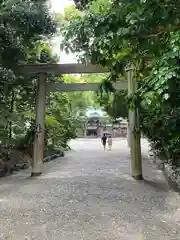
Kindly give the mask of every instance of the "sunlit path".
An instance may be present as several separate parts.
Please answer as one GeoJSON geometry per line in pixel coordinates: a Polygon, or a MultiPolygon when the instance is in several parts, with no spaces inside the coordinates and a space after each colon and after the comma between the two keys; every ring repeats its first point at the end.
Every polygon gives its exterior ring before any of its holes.
{"type": "Polygon", "coordinates": [[[33,180],[24,178],[24,180],[17,176],[13,176],[1,181],[0,190],[0,206],[1,210],[0,227],[0,239],[14,239],[23,240],[27,239],[46,240],[93,240],[112,240],[119,239],[126,240],[179,239],[180,214],[179,213],[180,198],[177,193],[170,192],[161,172],[151,165],[147,157],[147,144],[142,140],[142,147],[144,158],[143,171],[147,180],[145,181],[136,181],[130,177],[129,172],[130,168],[129,161],[130,157],[126,139],[115,139],[113,143],[113,148],[111,152],[102,150],[100,139],[80,139],[71,141],[71,146],[72,150],[67,153],[65,158],[60,158],[46,165],[42,176],[33,180]]]}

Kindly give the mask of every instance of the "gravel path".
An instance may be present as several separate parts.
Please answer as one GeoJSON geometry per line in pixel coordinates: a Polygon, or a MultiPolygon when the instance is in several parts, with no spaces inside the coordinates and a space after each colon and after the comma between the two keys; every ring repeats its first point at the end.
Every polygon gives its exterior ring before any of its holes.
{"type": "Polygon", "coordinates": [[[137,182],[130,177],[129,172],[130,167],[129,162],[129,152],[127,146],[127,141],[118,139],[114,141],[112,152],[104,151],[101,147],[100,140],[76,140],[71,142],[72,151],[68,152],[65,158],[60,158],[52,162],[45,165],[44,173],[41,177],[33,179],[27,178],[27,172],[20,172],[16,175],[0,180],[0,239],[5,240],[79,240],[159,240],[165,240],[169,239],[176,240],[180,239],[180,196],[176,193],[169,190],[161,172],[151,165],[150,160],[147,159],[147,144],[143,140],[142,147],[144,157],[143,162],[143,170],[146,180],[137,182]]]}

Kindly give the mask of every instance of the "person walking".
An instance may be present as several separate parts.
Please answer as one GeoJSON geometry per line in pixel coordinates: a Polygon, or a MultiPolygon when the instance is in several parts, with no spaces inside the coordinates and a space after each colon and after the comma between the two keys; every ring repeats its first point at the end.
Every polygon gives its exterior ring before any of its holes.
{"type": "Polygon", "coordinates": [[[111,135],[109,135],[108,140],[108,146],[110,152],[112,148],[112,139],[111,135]]]}
{"type": "Polygon", "coordinates": [[[101,139],[104,149],[105,151],[106,149],[107,138],[105,134],[103,134],[103,137],[101,139]]]}

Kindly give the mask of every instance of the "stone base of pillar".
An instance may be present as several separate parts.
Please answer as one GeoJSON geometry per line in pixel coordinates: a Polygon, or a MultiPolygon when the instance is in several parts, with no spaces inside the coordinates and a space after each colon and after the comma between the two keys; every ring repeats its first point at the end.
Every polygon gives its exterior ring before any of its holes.
{"type": "Polygon", "coordinates": [[[37,177],[41,175],[43,173],[41,172],[36,173],[32,172],[31,175],[31,177],[37,177]]]}
{"type": "Polygon", "coordinates": [[[143,180],[143,176],[142,175],[139,175],[135,176],[131,176],[136,180],[143,180]]]}

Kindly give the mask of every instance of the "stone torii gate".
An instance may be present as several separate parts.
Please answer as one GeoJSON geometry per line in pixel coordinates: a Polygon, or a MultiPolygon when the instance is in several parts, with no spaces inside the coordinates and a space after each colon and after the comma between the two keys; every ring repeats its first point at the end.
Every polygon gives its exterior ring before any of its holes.
{"type": "MultiPolygon", "coordinates": [[[[39,76],[37,83],[36,110],[36,132],[37,134],[35,138],[33,152],[33,158],[32,171],[31,176],[38,176],[42,174],[43,163],[44,155],[44,123],[45,113],[46,93],[49,92],[66,91],[64,92],[81,91],[98,91],[101,83],[79,83],[75,84],[55,83],[50,83],[47,78],[47,74],[59,75],[66,74],[79,74],[100,73],[104,73],[109,72],[109,70],[100,66],[93,65],[89,64],[88,65],[78,64],[28,64],[24,65],[20,65],[19,70],[21,74],[29,74],[33,75],[35,74],[39,76]]],[[[135,135],[135,129],[139,129],[139,123],[138,108],[133,111],[129,111],[129,132],[128,136],[129,140],[129,144],[131,151],[131,175],[137,180],[143,179],[142,174],[141,154],[140,137],[140,132],[137,130],[135,135]]],[[[128,89],[128,94],[134,93],[137,85],[133,79],[133,70],[130,66],[126,68],[127,76],[127,81],[121,80],[113,84],[114,88],[118,90],[123,89],[128,89]]]]}

